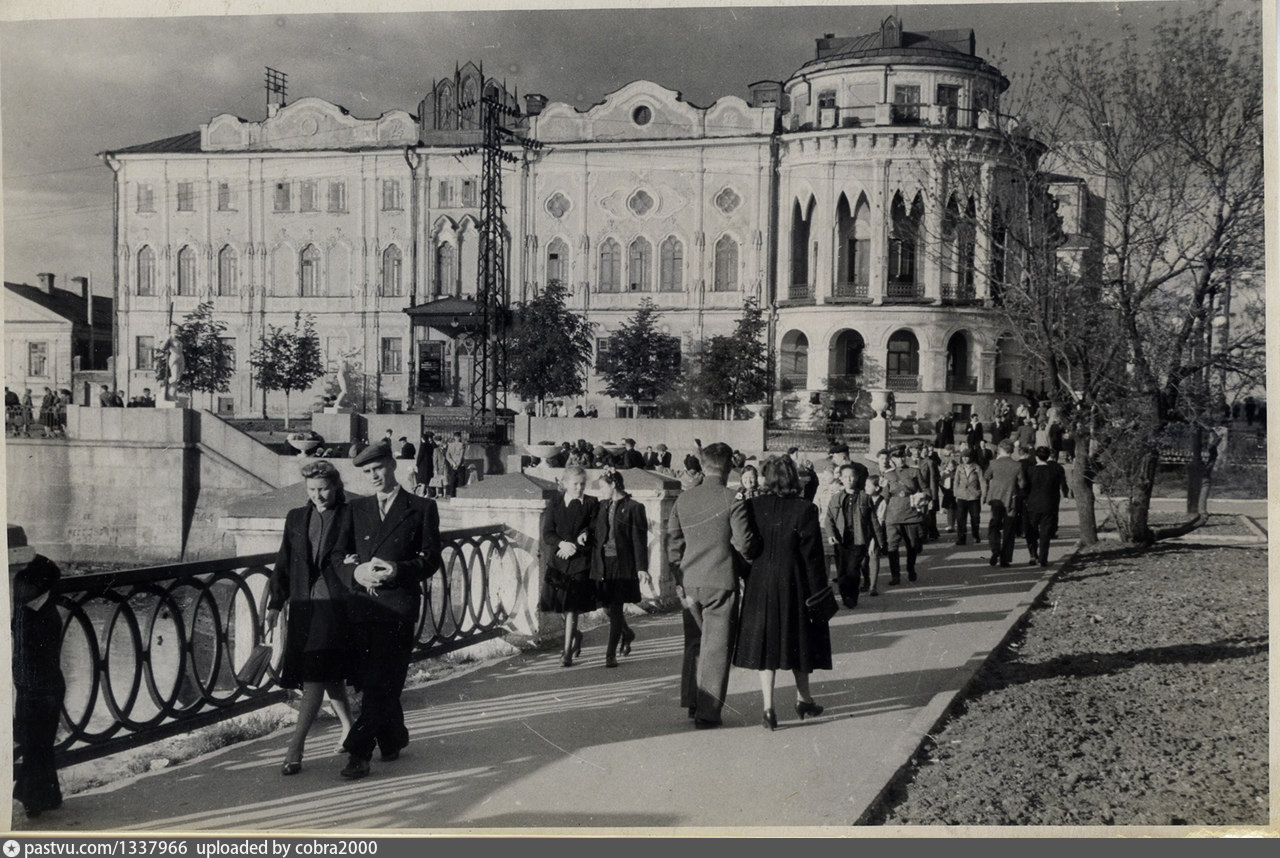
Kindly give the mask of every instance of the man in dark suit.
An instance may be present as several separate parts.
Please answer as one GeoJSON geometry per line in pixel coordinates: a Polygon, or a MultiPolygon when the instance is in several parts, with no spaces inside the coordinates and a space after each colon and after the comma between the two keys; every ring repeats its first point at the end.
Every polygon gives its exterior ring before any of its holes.
{"type": "Polygon", "coordinates": [[[1020,462],[1012,457],[1014,443],[1007,438],[999,442],[997,457],[983,473],[981,502],[990,505],[990,514],[988,526],[988,539],[991,553],[989,565],[1005,567],[1010,566],[1019,523],[1018,511],[1026,485],[1024,472],[1020,462]]]}
{"type": "Polygon", "coordinates": [[[1059,463],[1051,460],[1052,451],[1048,446],[1035,447],[1035,464],[1026,469],[1028,485],[1025,504],[1027,518],[1026,535],[1031,564],[1036,562],[1041,567],[1047,567],[1049,544],[1056,530],[1061,498],[1068,496],[1068,486],[1064,469],[1059,463]]]}
{"type": "Polygon", "coordinates": [[[636,443],[635,439],[625,437],[624,442],[625,447],[624,451],[620,454],[618,464],[615,466],[621,469],[632,469],[630,468],[642,469],[646,466],[644,457],[636,448],[636,443]]]}
{"type": "Polygon", "coordinates": [[[434,475],[434,457],[437,445],[434,439],[434,431],[425,431],[422,436],[415,461],[415,485],[421,489],[420,493],[429,495],[431,482],[434,475]]]}
{"type": "Polygon", "coordinates": [[[396,462],[389,446],[381,442],[363,451],[353,462],[367,477],[375,495],[351,501],[352,535],[346,560],[341,569],[341,579],[352,591],[349,613],[355,661],[354,685],[363,692],[362,712],[345,739],[344,748],[350,756],[341,776],[352,779],[368,776],[373,749],[379,747],[382,761],[394,761],[409,741],[400,700],[410,659],[423,582],[439,569],[441,552],[439,518],[436,502],[402,490],[395,479],[396,462]]]}
{"type": "Polygon", "coordinates": [[[955,432],[953,415],[949,412],[944,412],[935,423],[935,436],[933,444],[934,448],[944,448],[948,445],[954,444],[954,436],[955,432]]]}
{"type": "Polygon", "coordinates": [[[845,462],[837,467],[839,487],[828,503],[824,519],[830,544],[836,549],[837,569],[836,584],[846,608],[855,608],[858,603],[861,570],[868,560],[870,548],[874,544],[882,552],[886,539],[884,529],[876,514],[874,502],[865,490],[869,472],[861,463],[845,462]]]}
{"type": "Polygon", "coordinates": [[[726,486],[732,450],[724,443],[714,443],[701,450],[704,481],[683,491],[677,499],[667,523],[667,551],[676,585],[676,592],[684,609],[685,650],[682,678],[681,706],[687,708],[698,729],[719,727],[727,685],[738,610],[737,572],[747,560],[753,559],[760,551],[760,539],[750,528],[744,503],[735,499],[735,491],[726,486]]]}

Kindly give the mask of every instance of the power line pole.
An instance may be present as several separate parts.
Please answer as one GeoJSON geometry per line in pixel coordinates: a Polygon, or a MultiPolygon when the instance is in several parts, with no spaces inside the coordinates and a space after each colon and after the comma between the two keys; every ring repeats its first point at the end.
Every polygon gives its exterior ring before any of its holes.
{"type": "MultiPolygon", "coordinates": [[[[505,105],[498,94],[503,91],[486,83],[480,100],[482,143],[462,150],[460,156],[482,153],[479,253],[479,265],[476,301],[481,323],[479,339],[475,353],[470,402],[473,421],[486,422],[496,419],[500,395],[502,408],[507,404],[505,389],[508,333],[510,325],[510,300],[506,266],[506,235],[501,173],[502,163],[517,163],[520,159],[516,154],[504,150],[503,146],[519,146],[526,150],[540,150],[542,143],[521,136],[501,123],[504,118],[521,116],[519,109],[505,105]]],[[[471,109],[476,102],[459,104],[459,110],[471,109]]]]}

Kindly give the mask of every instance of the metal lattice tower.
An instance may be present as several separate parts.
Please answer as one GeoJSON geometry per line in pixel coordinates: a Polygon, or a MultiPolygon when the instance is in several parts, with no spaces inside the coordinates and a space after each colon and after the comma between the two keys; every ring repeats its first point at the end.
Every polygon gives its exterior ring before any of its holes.
{"type": "MultiPolygon", "coordinates": [[[[505,386],[507,358],[507,340],[511,317],[509,287],[506,268],[506,235],[502,185],[502,163],[518,163],[520,159],[516,154],[504,150],[503,146],[519,146],[525,149],[541,149],[540,143],[520,136],[502,124],[503,117],[519,117],[519,110],[502,103],[498,94],[502,91],[485,83],[481,100],[482,144],[462,150],[460,156],[482,153],[479,251],[476,302],[481,324],[474,356],[474,367],[470,401],[472,418],[484,422],[497,418],[497,408],[506,406],[505,386]]],[[[475,103],[459,104],[460,111],[470,108],[475,103]]]]}

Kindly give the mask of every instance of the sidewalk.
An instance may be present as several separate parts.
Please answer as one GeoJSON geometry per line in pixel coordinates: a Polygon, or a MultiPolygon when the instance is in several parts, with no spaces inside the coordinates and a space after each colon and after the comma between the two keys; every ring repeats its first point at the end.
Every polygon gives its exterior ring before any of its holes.
{"type": "MultiPolygon", "coordinates": [[[[760,726],[761,700],[755,673],[734,669],[722,729],[696,732],[677,699],[683,637],[678,613],[639,619],[633,653],[615,670],[603,670],[605,627],[587,632],[581,660],[563,669],[556,650],[521,654],[404,694],[411,744],[396,763],[374,763],[370,778],[347,783],[337,775],[346,758],[333,755],[337,726],[311,734],[302,773],[286,779],[279,774],[286,732],[228,747],[207,757],[69,797],[62,810],[41,816],[32,827],[18,815],[14,827],[75,833],[105,830],[186,832],[448,830],[454,833],[508,829],[641,829],[695,827],[740,835],[742,826],[850,826],[863,815],[1058,568],[1029,567],[1021,540],[1011,568],[990,568],[985,545],[956,547],[944,535],[921,555],[919,583],[883,589],[832,620],[834,670],[814,673],[811,692],[827,711],[802,723],[794,716],[791,675],[780,675],[776,695],[779,728],[771,733],[760,726]]],[[[1058,562],[1075,541],[1075,508],[1067,508],[1050,558],[1058,562]]]]}

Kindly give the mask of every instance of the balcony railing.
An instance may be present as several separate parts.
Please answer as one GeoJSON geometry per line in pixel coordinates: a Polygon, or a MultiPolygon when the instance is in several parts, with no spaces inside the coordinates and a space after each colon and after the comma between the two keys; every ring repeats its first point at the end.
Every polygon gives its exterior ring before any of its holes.
{"type": "MultiPolygon", "coordinates": [[[[273,663],[260,686],[248,686],[236,677],[255,645],[262,642],[262,621],[274,553],[63,578],[54,591],[64,622],[60,656],[67,685],[56,749],[60,766],[94,759],[250,712],[286,698],[287,692],[276,685],[286,622],[278,623],[273,663]]],[[[442,570],[425,581],[413,652],[415,661],[430,657],[497,636],[507,612],[491,588],[495,574],[519,575],[504,527],[495,525],[442,532],[442,570]]]]}
{"type": "Polygon", "coordinates": [[[812,283],[792,283],[788,289],[788,300],[812,300],[814,297],[814,288],[812,283]]]}
{"type": "Polygon", "coordinates": [[[864,299],[868,297],[868,284],[865,282],[836,282],[833,286],[833,295],[837,298],[847,298],[864,299]]]}
{"type": "Polygon", "coordinates": [[[976,300],[976,290],[972,284],[956,286],[958,285],[944,283],[941,288],[941,295],[944,300],[959,302],[971,302],[976,300]]]}
{"type": "Polygon", "coordinates": [[[886,386],[889,390],[896,391],[916,391],[920,389],[920,375],[900,375],[890,374],[886,376],[886,386]]]}
{"type": "Polygon", "coordinates": [[[923,298],[924,294],[923,289],[923,284],[908,282],[897,282],[890,280],[886,286],[886,297],[891,300],[910,300],[923,298]]]}
{"type": "Polygon", "coordinates": [[[947,376],[946,381],[946,390],[950,392],[975,392],[977,389],[977,381],[976,377],[970,376],[966,377],[954,376],[947,376]]]}

